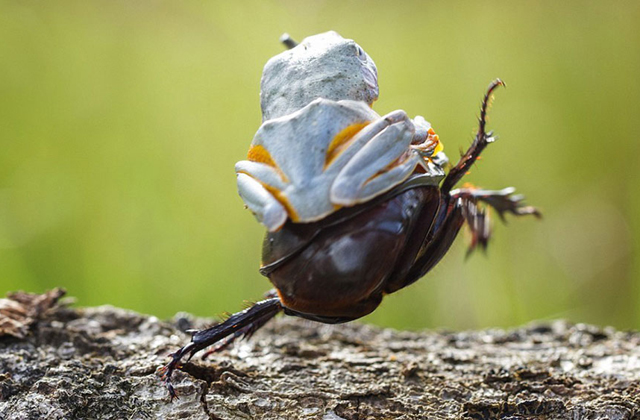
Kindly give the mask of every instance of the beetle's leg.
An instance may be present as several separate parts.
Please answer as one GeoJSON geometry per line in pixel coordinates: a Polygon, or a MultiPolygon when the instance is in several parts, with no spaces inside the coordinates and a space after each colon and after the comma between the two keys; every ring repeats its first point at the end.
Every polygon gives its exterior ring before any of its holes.
{"type": "Polygon", "coordinates": [[[488,214],[483,208],[478,206],[478,202],[482,201],[496,209],[500,217],[504,220],[504,213],[508,212],[518,216],[530,214],[540,217],[540,212],[533,207],[522,205],[523,196],[513,195],[514,189],[508,188],[497,191],[485,190],[469,187],[450,191],[465,175],[487,145],[494,140],[491,132],[486,132],[486,117],[491,95],[496,88],[504,84],[499,78],[490,84],[482,102],[478,131],[472,144],[454,168],[452,168],[444,180],[441,187],[441,209],[430,232],[424,240],[422,247],[415,260],[402,282],[396,282],[392,291],[411,284],[423,276],[440,261],[449,249],[465,221],[469,225],[472,236],[469,253],[478,246],[485,248],[491,233],[488,214]]]}
{"type": "Polygon", "coordinates": [[[432,230],[423,243],[423,246],[401,284],[399,283],[393,291],[409,285],[421,278],[437,264],[447,252],[455,239],[465,220],[462,212],[463,200],[461,198],[442,203],[448,207],[442,209],[444,216],[441,221],[432,230]]]}
{"type": "MultiPolygon", "coordinates": [[[[217,343],[202,354],[201,359],[204,360],[212,354],[228,348],[237,338],[249,339],[254,333],[268,322],[273,317],[268,317],[264,317],[259,319],[236,331],[231,335],[217,343]]],[[[275,289],[273,289],[265,293],[264,298],[268,299],[277,297],[277,293],[275,289]]]]}
{"type": "Polygon", "coordinates": [[[542,215],[535,207],[523,205],[524,196],[519,194],[514,196],[515,188],[509,187],[499,190],[487,190],[468,186],[451,191],[451,197],[467,197],[476,199],[484,202],[494,208],[498,213],[501,219],[505,222],[504,214],[508,212],[516,216],[529,215],[533,215],[539,219],[542,215]]]}
{"type": "Polygon", "coordinates": [[[491,233],[491,227],[489,213],[482,207],[478,205],[478,201],[482,201],[495,209],[498,213],[502,221],[507,222],[503,214],[508,212],[516,216],[531,215],[540,218],[541,214],[535,207],[523,205],[524,196],[520,195],[513,195],[515,188],[511,187],[505,188],[501,190],[487,190],[471,187],[466,187],[451,191],[452,200],[460,199],[462,203],[461,209],[463,217],[469,227],[471,235],[471,241],[467,253],[468,256],[478,245],[482,250],[486,249],[491,233]]]}
{"type": "Polygon", "coordinates": [[[506,86],[502,80],[497,79],[490,84],[482,102],[478,130],[473,142],[465,154],[461,158],[454,168],[450,170],[441,187],[443,194],[448,194],[451,190],[461,179],[468,171],[487,145],[495,140],[491,132],[485,132],[487,111],[493,91],[499,86],[506,86]]]}
{"type": "Polygon", "coordinates": [[[274,297],[256,303],[252,306],[242,311],[232,315],[223,322],[219,324],[204,330],[198,331],[192,336],[191,342],[171,355],[172,359],[168,364],[160,369],[159,372],[167,387],[172,398],[177,397],[171,381],[171,377],[174,371],[180,367],[181,361],[185,356],[187,361],[191,359],[195,353],[222,340],[227,337],[252,325],[257,327],[251,331],[250,328],[244,332],[251,334],[269,320],[282,311],[282,307],[279,298],[274,297]]]}
{"type": "Polygon", "coordinates": [[[489,216],[485,209],[479,206],[477,202],[481,201],[496,209],[502,220],[507,212],[516,216],[533,215],[539,218],[541,214],[536,208],[523,205],[523,195],[513,195],[515,188],[509,188],[495,191],[466,187],[452,191],[448,200],[444,200],[447,207],[441,222],[437,222],[424,244],[403,283],[402,287],[409,285],[423,276],[440,261],[449,249],[463,224],[467,222],[472,236],[471,241],[467,254],[471,253],[476,247],[486,248],[491,233],[489,216]]]}

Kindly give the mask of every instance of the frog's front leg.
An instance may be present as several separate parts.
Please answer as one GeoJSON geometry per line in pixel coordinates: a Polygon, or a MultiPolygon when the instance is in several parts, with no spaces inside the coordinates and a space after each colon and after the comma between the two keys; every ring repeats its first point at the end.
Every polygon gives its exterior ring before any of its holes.
{"type": "Polygon", "coordinates": [[[412,144],[423,144],[430,134],[425,124],[414,124],[403,111],[395,111],[372,123],[363,129],[355,136],[351,145],[339,158],[348,160],[335,179],[331,187],[330,198],[333,203],[348,206],[367,201],[376,196],[390,189],[404,180],[410,175],[418,164],[427,165],[420,153],[413,148],[412,144]]]}

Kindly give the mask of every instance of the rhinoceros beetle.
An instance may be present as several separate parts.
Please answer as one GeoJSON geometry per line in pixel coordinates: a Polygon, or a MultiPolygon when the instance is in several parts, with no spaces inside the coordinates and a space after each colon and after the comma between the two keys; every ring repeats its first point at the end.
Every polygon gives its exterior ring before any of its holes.
{"type": "Polygon", "coordinates": [[[275,287],[263,300],[211,327],[194,333],[191,342],[174,353],[170,362],[160,370],[172,397],[176,395],[170,380],[181,360],[215,344],[207,354],[225,347],[239,337],[248,337],[280,312],[324,323],[343,323],[365,316],[377,308],[383,297],[417,281],[439,262],[448,250],[465,221],[471,233],[470,251],[478,247],[486,248],[491,233],[488,213],[484,204],[494,208],[502,219],[505,213],[541,216],[537,209],[522,204],[523,196],[513,195],[514,189],[486,190],[467,185],[454,189],[494,137],[486,128],[487,110],[492,93],[505,83],[498,79],[490,84],[482,100],[477,133],[471,145],[455,166],[450,167],[438,135],[422,117],[409,118],[403,110],[380,116],[370,107],[378,96],[377,70],[371,58],[353,41],[329,32],[307,38],[299,45],[286,36],[283,41],[289,49],[269,60],[264,69],[261,85],[262,124],[255,136],[246,160],[236,163],[239,193],[246,205],[267,228],[260,271],[275,287]]]}

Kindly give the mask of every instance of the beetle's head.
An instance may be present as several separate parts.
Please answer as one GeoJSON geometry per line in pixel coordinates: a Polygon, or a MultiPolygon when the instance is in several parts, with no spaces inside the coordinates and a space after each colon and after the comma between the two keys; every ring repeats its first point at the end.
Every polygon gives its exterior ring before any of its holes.
{"type": "Polygon", "coordinates": [[[362,101],[372,105],[378,96],[377,70],[374,62],[359,45],[352,40],[343,38],[335,32],[331,31],[306,38],[298,45],[271,58],[264,67],[261,84],[261,102],[263,121],[289,114],[305,106],[317,98],[323,98],[333,100],[351,100],[362,101]]]}

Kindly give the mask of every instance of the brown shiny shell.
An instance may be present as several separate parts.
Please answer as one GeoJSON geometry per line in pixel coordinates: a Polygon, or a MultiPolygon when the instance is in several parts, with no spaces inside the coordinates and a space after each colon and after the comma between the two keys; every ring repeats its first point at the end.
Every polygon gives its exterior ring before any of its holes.
{"type": "Polygon", "coordinates": [[[428,233],[440,205],[440,193],[436,187],[421,187],[410,189],[372,206],[367,204],[337,214],[335,219],[306,224],[287,223],[280,231],[267,235],[263,249],[263,274],[267,275],[278,291],[282,304],[290,312],[307,318],[329,322],[341,322],[361,317],[373,311],[379,304],[390,280],[398,277],[396,272],[405,272],[413,263],[428,233]]]}

